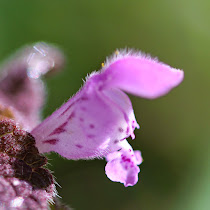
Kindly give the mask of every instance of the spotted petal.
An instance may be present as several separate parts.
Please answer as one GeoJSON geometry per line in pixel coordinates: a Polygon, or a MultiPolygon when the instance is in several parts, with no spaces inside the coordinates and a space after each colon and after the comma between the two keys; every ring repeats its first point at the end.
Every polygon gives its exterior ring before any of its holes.
{"type": "Polygon", "coordinates": [[[121,142],[127,137],[131,135],[134,139],[133,131],[138,125],[135,119],[131,103],[127,95],[118,89],[106,90],[101,91],[97,89],[97,85],[93,81],[89,81],[78,94],[71,99],[32,131],[32,134],[35,138],[37,142],[37,146],[41,152],[47,152],[54,151],[67,158],[74,159],[101,157],[112,151],[114,151],[121,148],[121,142]]]}
{"type": "Polygon", "coordinates": [[[111,180],[115,182],[119,182],[124,183],[125,187],[130,186],[132,186],[136,184],[138,180],[138,174],[140,171],[139,167],[136,165],[138,165],[142,163],[142,159],[140,151],[136,151],[134,152],[132,148],[128,143],[126,140],[125,140],[121,150],[119,151],[114,152],[107,155],[106,159],[108,162],[105,168],[105,170],[107,177],[111,180]]]}

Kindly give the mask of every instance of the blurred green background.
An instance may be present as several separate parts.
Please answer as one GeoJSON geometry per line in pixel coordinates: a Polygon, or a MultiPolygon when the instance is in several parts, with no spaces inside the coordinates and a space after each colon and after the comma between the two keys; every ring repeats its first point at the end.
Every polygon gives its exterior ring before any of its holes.
{"type": "Polygon", "coordinates": [[[51,166],[57,181],[62,187],[57,187],[60,196],[65,203],[78,210],[88,209],[93,210],[128,210],[206,210],[210,209],[210,153],[209,149],[210,129],[210,30],[210,0],[204,0],[114,0],[62,0],[58,1],[52,0],[38,0],[34,1],[22,0],[5,1],[0,0],[0,59],[2,60],[23,45],[40,40],[57,44],[64,50],[68,61],[64,71],[55,77],[47,79],[48,93],[48,98],[44,111],[44,118],[50,114],[81,87],[83,78],[92,71],[99,69],[106,56],[110,54],[117,48],[129,47],[141,50],[157,57],[162,61],[174,67],[184,69],[185,73],[185,81],[168,95],[159,99],[152,101],[131,96],[137,120],[141,126],[141,130],[136,130],[136,141],[130,141],[134,149],[141,149],[144,158],[138,184],[133,187],[125,188],[122,184],[111,182],[104,173],[105,160],[77,161],[65,160],[55,154],[49,155],[51,166]]]}

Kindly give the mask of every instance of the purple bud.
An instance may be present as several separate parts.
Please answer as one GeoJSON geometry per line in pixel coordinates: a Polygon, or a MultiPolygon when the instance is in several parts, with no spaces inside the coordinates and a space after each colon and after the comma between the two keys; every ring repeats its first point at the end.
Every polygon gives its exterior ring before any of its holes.
{"type": "Polygon", "coordinates": [[[41,78],[42,75],[48,74],[59,71],[63,67],[64,61],[64,57],[60,50],[54,46],[43,43],[38,43],[32,46],[28,46],[17,52],[10,60],[5,63],[3,67],[3,71],[0,80],[0,104],[12,109],[15,116],[15,120],[22,125],[24,129],[30,131],[34,127],[40,122],[40,110],[44,104],[45,98],[45,88],[41,78]]]}

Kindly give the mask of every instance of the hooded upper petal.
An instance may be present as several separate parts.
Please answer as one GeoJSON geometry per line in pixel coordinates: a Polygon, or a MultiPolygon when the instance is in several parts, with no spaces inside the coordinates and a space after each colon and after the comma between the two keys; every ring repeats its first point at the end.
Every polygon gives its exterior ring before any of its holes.
{"type": "Polygon", "coordinates": [[[161,96],[166,94],[172,89],[180,84],[183,79],[184,75],[183,71],[178,69],[173,68],[167,65],[160,62],[156,59],[152,59],[152,58],[141,53],[129,52],[124,51],[120,52],[117,51],[112,58],[107,60],[107,64],[102,68],[102,72],[95,79],[102,82],[103,86],[116,87],[120,89],[135,95],[149,99],[153,99],[161,96]]]}

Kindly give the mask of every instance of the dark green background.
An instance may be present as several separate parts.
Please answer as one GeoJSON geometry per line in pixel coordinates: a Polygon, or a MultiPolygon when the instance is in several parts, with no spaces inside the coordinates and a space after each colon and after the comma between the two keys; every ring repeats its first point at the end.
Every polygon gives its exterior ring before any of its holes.
{"type": "Polygon", "coordinates": [[[138,184],[133,187],[124,188],[122,184],[111,182],[104,173],[105,160],[77,161],[65,160],[54,154],[49,156],[56,179],[62,188],[57,187],[59,195],[63,197],[63,201],[76,209],[105,210],[128,210],[170,210],[208,210],[210,205],[209,199],[210,191],[210,170],[209,166],[210,160],[209,150],[210,128],[210,14],[210,0],[204,0],[76,0],[38,0],[32,1],[24,0],[0,0],[0,55],[1,61],[22,45],[41,40],[58,44],[64,51],[68,60],[65,71],[55,77],[47,79],[48,91],[48,100],[44,109],[44,116],[49,115],[81,87],[83,78],[92,71],[100,68],[101,62],[117,48],[129,47],[141,50],[157,57],[162,61],[185,71],[185,78],[183,83],[168,95],[159,99],[152,101],[131,96],[137,120],[141,124],[141,129],[136,131],[136,140],[131,142],[134,149],[141,149],[144,158],[138,184]]]}

